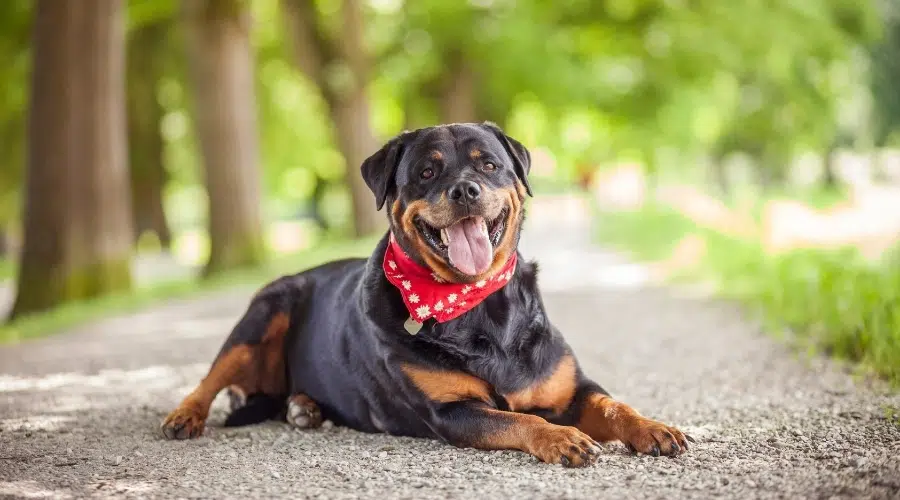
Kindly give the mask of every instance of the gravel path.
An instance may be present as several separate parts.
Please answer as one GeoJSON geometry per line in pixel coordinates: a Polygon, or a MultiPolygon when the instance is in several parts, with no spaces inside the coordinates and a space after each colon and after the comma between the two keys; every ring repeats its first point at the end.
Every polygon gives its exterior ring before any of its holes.
{"type": "Polygon", "coordinates": [[[158,437],[158,423],[203,375],[227,331],[243,310],[252,289],[240,289],[166,305],[144,313],[108,320],[61,335],[0,348],[0,497],[27,498],[137,497],[229,498],[289,496],[293,498],[521,498],[900,498],[900,429],[886,418],[887,408],[900,408],[900,398],[871,383],[858,382],[823,360],[801,358],[760,332],[733,307],[648,285],[641,269],[587,245],[583,206],[555,204],[557,212],[568,206],[569,216],[547,219],[550,209],[535,209],[523,252],[540,260],[546,303],[552,317],[569,339],[587,372],[614,394],[646,414],[676,424],[699,440],[690,453],[676,459],[629,456],[620,446],[610,445],[594,467],[574,470],[545,465],[522,453],[460,450],[432,441],[363,434],[330,426],[317,431],[295,431],[280,423],[225,430],[214,425],[224,417],[224,396],[217,400],[206,437],[190,442],[165,442],[158,437]]]}

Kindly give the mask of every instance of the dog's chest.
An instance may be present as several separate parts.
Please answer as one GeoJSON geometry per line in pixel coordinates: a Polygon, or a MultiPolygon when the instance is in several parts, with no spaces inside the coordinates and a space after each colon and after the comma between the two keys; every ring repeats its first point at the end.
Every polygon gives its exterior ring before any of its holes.
{"type": "Polygon", "coordinates": [[[574,358],[567,354],[563,341],[543,328],[534,328],[524,323],[511,332],[499,332],[475,327],[443,332],[431,341],[441,354],[467,374],[475,376],[492,393],[500,397],[499,406],[504,406],[513,411],[548,410],[554,413],[561,412],[568,404],[575,392],[576,368],[574,358]]]}

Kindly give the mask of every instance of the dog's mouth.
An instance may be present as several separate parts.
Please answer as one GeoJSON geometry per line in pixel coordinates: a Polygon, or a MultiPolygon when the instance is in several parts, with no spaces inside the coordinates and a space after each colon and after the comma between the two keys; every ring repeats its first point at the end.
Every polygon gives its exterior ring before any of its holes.
{"type": "Polygon", "coordinates": [[[494,251],[501,241],[506,229],[506,220],[508,213],[508,209],[504,208],[495,219],[488,220],[480,216],[472,216],[463,218],[444,228],[438,228],[430,225],[422,217],[416,217],[415,223],[424,240],[435,252],[443,257],[448,263],[462,274],[470,276],[477,276],[487,271],[490,267],[493,260],[494,251]]]}

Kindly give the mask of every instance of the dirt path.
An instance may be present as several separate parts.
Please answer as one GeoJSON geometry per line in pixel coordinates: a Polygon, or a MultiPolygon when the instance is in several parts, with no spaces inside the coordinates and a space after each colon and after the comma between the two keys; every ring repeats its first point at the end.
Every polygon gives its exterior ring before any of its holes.
{"type": "Polygon", "coordinates": [[[644,285],[642,270],[613,255],[589,248],[585,219],[573,214],[582,208],[575,204],[568,215],[548,220],[549,209],[536,208],[523,252],[540,260],[545,298],[552,317],[569,339],[587,372],[618,397],[636,406],[640,411],[683,427],[700,441],[691,452],[677,459],[628,456],[621,447],[610,445],[595,467],[577,470],[545,465],[522,453],[458,450],[433,441],[362,434],[338,428],[299,432],[277,423],[231,430],[216,427],[223,417],[224,399],[218,399],[206,437],[193,442],[163,442],[157,435],[158,422],[204,373],[225,334],[244,307],[252,289],[235,290],[184,302],[171,303],[141,314],[104,321],[61,335],[0,349],[0,498],[153,497],[225,498],[289,496],[293,498],[562,498],[899,498],[900,491],[900,429],[885,418],[886,407],[900,407],[900,397],[862,386],[821,359],[805,361],[761,333],[732,307],[644,285]]]}

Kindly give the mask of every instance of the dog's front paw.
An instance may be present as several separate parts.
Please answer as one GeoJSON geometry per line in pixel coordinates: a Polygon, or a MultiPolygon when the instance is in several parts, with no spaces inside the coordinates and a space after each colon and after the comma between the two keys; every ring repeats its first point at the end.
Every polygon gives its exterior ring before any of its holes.
{"type": "Polygon", "coordinates": [[[654,456],[675,456],[688,450],[688,440],[693,440],[676,428],[648,418],[640,417],[633,424],[628,426],[625,434],[621,440],[631,451],[654,456]]]}
{"type": "Polygon", "coordinates": [[[530,451],[535,456],[542,461],[549,463],[559,463],[567,467],[579,467],[588,465],[594,462],[603,448],[586,434],[574,427],[553,425],[541,430],[533,440],[530,451]]]}
{"type": "Polygon", "coordinates": [[[199,411],[194,408],[187,406],[182,406],[171,412],[161,425],[162,434],[168,439],[179,439],[179,440],[198,437],[202,435],[205,424],[205,416],[201,415],[199,411]]]}

